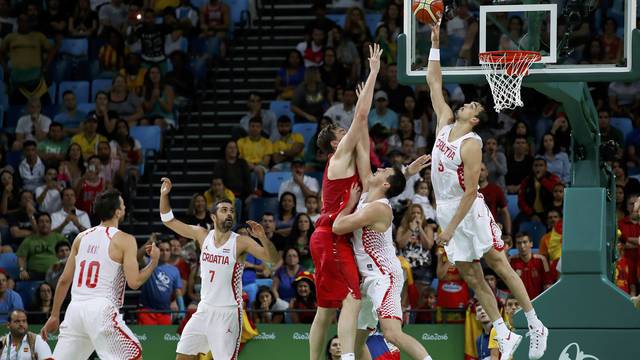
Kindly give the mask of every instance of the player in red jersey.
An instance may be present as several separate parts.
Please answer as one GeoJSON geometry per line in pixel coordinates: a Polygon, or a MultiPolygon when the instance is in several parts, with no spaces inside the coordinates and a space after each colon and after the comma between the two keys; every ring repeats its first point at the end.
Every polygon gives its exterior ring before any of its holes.
{"type": "Polygon", "coordinates": [[[513,268],[521,279],[525,287],[530,298],[532,299],[536,297],[552,284],[552,280],[549,270],[549,265],[545,257],[539,254],[533,254],[531,251],[533,244],[528,234],[524,233],[518,233],[515,238],[515,244],[518,250],[518,255],[510,258],[510,263],[513,268]]]}
{"type": "Polygon", "coordinates": [[[335,309],[342,307],[338,323],[338,336],[341,341],[342,354],[341,359],[355,359],[354,350],[357,321],[360,305],[359,275],[352,247],[348,237],[335,235],[332,231],[332,226],[343,199],[353,183],[359,181],[356,163],[356,147],[359,143],[369,148],[368,125],[368,114],[372,104],[372,98],[376,79],[380,66],[380,58],[382,51],[378,44],[370,45],[370,73],[364,86],[360,88],[353,121],[348,131],[332,124],[322,130],[318,136],[318,147],[330,154],[323,177],[322,190],[322,212],[316,223],[316,228],[310,239],[310,248],[316,271],[316,284],[318,303],[318,309],[310,330],[310,360],[322,360],[327,330],[335,315],[335,309]]]}

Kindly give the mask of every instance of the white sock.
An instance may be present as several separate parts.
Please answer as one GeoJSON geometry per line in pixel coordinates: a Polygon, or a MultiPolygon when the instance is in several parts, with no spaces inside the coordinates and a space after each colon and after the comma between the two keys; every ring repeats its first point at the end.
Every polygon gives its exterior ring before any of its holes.
{"type": "Polygon", "coordinates": [[[538,318],[534,309],[532,309],[528,312],[525,312],[526,320],[527,318],[529,328],[535,328],[543,326],[541,322],[538,318]]]}
{"type": "Polygon", "coordinates": [[[433,360],[431,356],[429,355],[428,355],[422,360],[433,360]]]}
{"type": "Polygon", "coordinates": [[[341,360],[355,360],[355,355],[356,354],[352,353],[341,354],[341,360]]]}
{"type": "Polygon", "coordinates": [[[493,322],[493,326],[496,330],[497,339],[498,338],[502,339],[507,337],[510,331],[506,325],[503,319],[504,318],[499,318],[499,319],[493,322]]]}

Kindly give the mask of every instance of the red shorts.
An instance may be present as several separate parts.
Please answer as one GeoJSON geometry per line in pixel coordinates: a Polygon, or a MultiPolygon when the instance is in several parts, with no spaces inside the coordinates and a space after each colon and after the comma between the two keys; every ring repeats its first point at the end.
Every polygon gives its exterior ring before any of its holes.
{"type": "Polygon", "coordinates": [[[318,306],[325,308],[339,308],[348,294],[352,294],[355,299],[361,299],[359,273],[355,259],[353,248],[348,235],[337,235],[332,232],[331,227],[322,226],[317,228],[310,238],[310,248],[313,261],[315,268],[315,280],[317,294],[318,306]]]}
{"type": "MultiPolygon", "coordinates": [[[[171,325],[172,321],[171,314],[167,313],[140,312],[137,315],[139,325],[171,325]]],[[[148,310],[149,311],[153,311],[152,309],[144,308],[143,307],[142,311],[148,310]]]]}

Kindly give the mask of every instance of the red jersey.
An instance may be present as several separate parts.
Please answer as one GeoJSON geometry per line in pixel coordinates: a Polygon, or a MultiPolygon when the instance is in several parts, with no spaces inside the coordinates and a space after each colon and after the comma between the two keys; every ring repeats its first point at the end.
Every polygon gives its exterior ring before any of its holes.
{"type": "Polygon", "coordinates": [[[316,228],[324,226],[332,227],[332,220],[331,216],[337,213],[340,209],[342,203],[352,184],[360,181],[357,172],[352,176],[345,178],[332,180],[328,179],[328,166],[333,154],[330,154],[327,160],[323,176],[322,187],[322,207],[320,215],[315,224],[316,228]]]}
{"type": "Polygon", "coordinates": [[[105,185],[104,180],[101,176],[97,185],[90,185],[86,180],[82,182],[81,187],[81,191],[77,205],[78,208],[88,213],[88,214],[92,214],[92,209],[94,201],[98,194],[104,191],[105,185]]]}
{"type": "Polygon", "coordinates": [[[552,282],[548,266],[543,256],[539,254],[533,254],[531,259],[527,262],[516,256],[511,258],[510,261],[512,267],[521,279],[525,287],[530,298],[533,299],[543,292],[545,285],[550,285],[552,282]]]}
{"type": "Polygon", "coordinates": [[[497,210],[508,206],[506,197],[502,189],[498,185],[490,183],[483,188],[480,188],[479,191],[483,196],[487,206],[490,210],[494,218],[497,219],[497,210]]]}
{"type": "Polygon", "coordinates": [[[437,303],[438,307],[447,308],[463,308],[466,306],[469,299],[469,295],[468,286],[461,276],[458,269],[454,266],[450,266],[447,271],[446,277],[438,282],[437,297],[437,303]]]}
{"type": "MultiPolygon", "coordinates": [[[[626,244],[629,238],[635,238],[640,237],[640,223],[633,223],[628,215],[618,222],[618,227],[621,233],[620,240],[626,244]]],[[[639,249],[635,246],[632,248],[625,247],[624,258],[625,256],[629,269],[629,281],[633,284],[637,283],[638,276],[639,258],[639,249]]]]}
{"type": "Polygon", "coordinates": [[[627,293],[630,293],[629,274],[629,267],[627,261],[625,257],[621,257],[616,263],[615,276],[615,283],[619,288],[627,293]]]}

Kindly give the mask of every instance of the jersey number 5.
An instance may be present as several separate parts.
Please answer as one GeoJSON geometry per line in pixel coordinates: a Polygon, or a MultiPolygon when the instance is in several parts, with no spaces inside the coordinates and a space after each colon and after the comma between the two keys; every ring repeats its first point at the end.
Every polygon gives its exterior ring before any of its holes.
{"type": "MultiPolygon", "coordinates": [[[[86,282],[86,286],[89,288],[96,288],[99,276],[100,263],[97,261],[91,261],[88,265],[87,269],[86,282]]],[[[86,259],[80,263],[80,273],[78,279],[77,286],[82,287],[83,280],[85,272],[86,259]]]]}
{"type": "Polygon", "coordinates": [[[442,162],[440,161],[438,165],[438,170],[439,172],[443,172],[444,170],[444,166],[442,162]]]}

